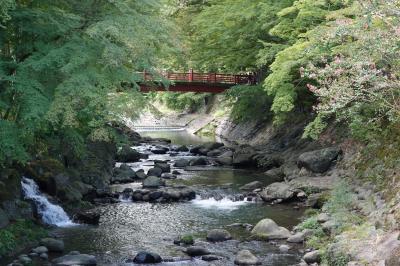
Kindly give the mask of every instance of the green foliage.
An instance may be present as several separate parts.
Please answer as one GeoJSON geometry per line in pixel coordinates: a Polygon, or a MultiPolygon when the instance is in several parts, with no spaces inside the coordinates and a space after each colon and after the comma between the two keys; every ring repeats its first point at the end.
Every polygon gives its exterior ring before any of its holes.
{"type": "Polygon", "coordinates": [[[159,64],[160,58],[175,46],[170,42],[169,26],[161,10],[163,6],[158,0],[134,1],[130,0],[116,1],[50,1],[36,0],[24,1],[20,0],[14,1],[1,1],[0,12],[0,22],[4,25],[0,29],[0,131],[5,137],[0,138],[0,165],[4,166],[13,162],[23,162],[32,154],[45,153],[68,154],[71,150],[76,154],[81,154],[87,140],[112,140],[113,135],[106,123],[111,120],[120,120],[122,116],[135,117],[142,109],[145,98],[134,92],[134,88],[125,84],[135,84],[133,73],[144,68],[151,69],[159,64]],[[63,141],[71,141],[69,145],[63,141]]]}
{"type": "Polygon", "coordinates": [[[199,108],[204,105],[206,100],[211,95],[208,93],[201,93],[189,92],[185,93],[175,92],[165,92],[156,94],[156,99],[167,106],[169,108],[175,110],[181,111],[186,110],[190,112],[194,112],[199,108]]]}
{"type": "Polygon", "coordinates": [[[181,243],[185,244],[186,245],[192,245],[194,243],[194,239],[192,235],[185,235],[180,238],[181,243]]]}
{"type": "Polygon", "coordinates": [[[252,1],[240,0],[227,0],[219,1],[211,0],[200,6],[198,1],[184,5],[178,11],[179,18],[178,23],[187,31],[188,45],[190,48],[189,59],[197,69],[210,70],[236,71],[255,70],[257,67],[257,57],[259,50],[263,48],[263,43],[268,43],[277,44],[273,52],[271,49],[270,57],[264,56],[263,61],[271,60],[274,54],[279,48],[279,38],[271,36],[268,32],[275,24],[276,19],[276,15],[281,9],[290,5],[294,0],[275,1],[269,0],[256,0],[252,1]]]}
{"type": "MultiPolygon", "coordinates": [[[[399,11],[399,0],[391,1],[377,1],[369,3],[358,2],[358,9],[354,8],[342,13],[353,12],[353,17],[340,20],[330,24],[321,32],[319,47],[331,47],[333,54],[327,54],[313,64],[309,64],[305,72],[305,77],[311,78],[317,81],[318,85],[309,85],[310,90],[318,96],[319,102],[315,109],[318,114],[317,118],[306,130],[306,136],[317,137],[327,124],[320,124],[321,117],[334,118],[339,122],[348,125],[354,138],[367,142],[377,139],[384,134],[384,130],[390,125],[400,123],[400,109],[399,104],[400,94],[400,83],[399,76],[400,70],[399,30],[400,22],[398,16],[394,15],[394,10],[399,11]]],[[[334,16],[338,16],[338,11],[334,16]]]]}
{"type": "Polygon", "coordinates": [[[322,257],[322,260],[329,266],[347,266],[351,259],[349,255],[342,253],[337,254],[331,250],[329,249],[324,253],[322,257]]]}
{"type": "Polygon", "coordinates": [[[288,44],[286,48],[277,54],[275,60],[270,67],[272,72],[265,81],[264,86],[268,93],[274,97],[274,102],[271,109],[274,113],[276,123],[282,123],[286,119],[289,112],[293,111],[296,106],[301,105],[307,105],[308,102],[313,103],[312,97],[311,93],[307,91],[307,80],[301,77],[301,67],[318,58],[322,55],[331,53],[327,47],[318,46],[320,29],[324,27],[327,20],[327,15],[341,8],[346,7],[347,1],[326,1],[303,0],[299,1],[295,1],[293,5],[278,12],[279,20],[278,24],[270,30],[270,34],[285,40],[288,44]],[[299,95],[305,95],[300,98],[299,95]]]}
{"type": "Polygon", "coordinates": [[[232,107],[230,116],[233,120],[238,122],[242,122],[250,120],[260,120],[267,121],[272,117],[272,113],[269,111],[272,103],[272,99],[266,94],[261,86],[249,86],[236,86],[226,91],[225,95],[228,101],[228,105],[232,107]]]}
{"type": "Polygon", "coordinates": [[[3,229],[0,229],[0,255],[3,256],[14,250],[18,247],[23,246],[30,242],[39,240],[39,239],[47,236],[47,231],[30,220],[17,220],[16,222],[3,229]]]}

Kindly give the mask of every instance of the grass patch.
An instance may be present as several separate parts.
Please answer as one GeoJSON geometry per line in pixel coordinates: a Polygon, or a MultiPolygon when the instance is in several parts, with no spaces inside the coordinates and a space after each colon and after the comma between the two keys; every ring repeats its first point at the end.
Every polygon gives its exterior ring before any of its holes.
{"type": "Polygon", "coordinates": [[[17,220],[16,222],[3,229],[0,230],[0,256],[4,256],[9,254],[12,251],[29,243],[40,239],[48,235],[47,230],[41,227],[30,220],[17,220]]]}

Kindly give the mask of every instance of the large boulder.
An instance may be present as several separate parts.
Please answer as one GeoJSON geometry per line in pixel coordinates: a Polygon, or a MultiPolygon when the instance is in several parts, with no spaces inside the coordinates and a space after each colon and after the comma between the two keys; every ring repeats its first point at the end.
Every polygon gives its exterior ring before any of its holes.
{"type": "MultiPolygon", "coordinates": [[[[162,262],[162,258],[158,254],[151,252],[142,251],[137,254],[133,260],[134,263],[139,264],[149,264],[158,263],[162,262]]],[[[130,259],[129,261],[128,259],[128,263],[131,263],[130,259]]]]}
{"type": "Polygon", "coordinates": [[[206,238],[208,241],[215,242],[220,242],[232,239],[232,237],[230,233],[226,230],[222,229],[214,229],[210,231],[209,231],[206,238]]]}
{"type": "Polygon", "coordinates": [[[277,183],[273,183],[269,185],[261,192],[260,191],[260,195],[263,200],[268,202],[277,199],[288,200],[292,199],[295,195],[295,191],[291,188],[291,186],[286,183],[282,183],[278,182],[277,183]]]}
{"type": "Polygon", "coordinates": [[[165,186],[165,181],[162,179],[158,177],[154,176],[150,176],[143,180],[142,184],[143,188],[159,188],[161,186],[165,186]]]}
{"type": "Polygon", "coordinates": [[[116,159],[120,162],[136,162],[140,160],[141,158],[141,154],[135,150],[128,146],[123,146],[117,153],[116,159]]]}
{"type": "Polygon", "coordinates": [[[83,254],[78,254],[74,255],[70,254],[55,259],[52,261],[52,265],[61,266],[73,266],[78,265],[93,266],[97,265],[97,262],[95,257],[91,255],[83,254]]]}
{"type": "Polygon", "coordinates": [[[40,240],[40,244],[43,246],[44,246],[51,252],[63,252],[64,250],[64,242],[61,240],[56,239],[52,238],[44,238],[40,240]]]}
{"type": "Polygon", "coordinates": [[[243,146],[245,147],[241,147],[234,152],[233,156],[233,160],[232,164],[237,167],[251,167],[256,166],[257,162],[254,158],[257,153],[256,152],[252,147],[248,146],[243,146]]]}
{"type": "Polygon", "coordinates": [[[154,168],[150,168],[147,173],[147,176],[152,176],[161,177],[161,176],[163,172],[161,168],[157,167],[152,167],[154,168]]]}
{"type": "Polygon", "coordinates": [[[245,186],[240,187],[240,190],[251,191],[256,189],[261,188],[264,186],[262,182],[258,181],[254,181],[249,183],[244,185],[245,186]]]}
{"type": "Polygon", "coordinates": [[[256,237],[268,240],[277,239],[286,239],[290,237],[291,235],[288,229],[279,226],[272,220],[268,218],[265,218],[256,224],[256,226],[251,230],[252,235],[256,236],[256,237]]]}
{"type": "Polygon", "coordinates": [[[307,152],[301,154],[298,159],[297,164],[299,168],[305,167],[306,169],[316,173],[324,173],[333,165],[335,160],[337,159],[341,152],[340,148],[334,147],[330,147],[332,148],[328,148],[307,152]]]}
{"type": "Polygon", "coordinates": [[[234,263],[237,265],[244,265],[242,266],[249,265],[260,265],[261,263],[259,259],[248,250],[242,250],[238,252],[235,258],[234,263]]]}
{"type": "Polygon", "coordinates": [[[119,168],[115,168],[114,171],[112,179],[112,183],[126,183],[133,182],[136,177],[136,172],[133,170],[126,164],[122,164],[119,168]]]}

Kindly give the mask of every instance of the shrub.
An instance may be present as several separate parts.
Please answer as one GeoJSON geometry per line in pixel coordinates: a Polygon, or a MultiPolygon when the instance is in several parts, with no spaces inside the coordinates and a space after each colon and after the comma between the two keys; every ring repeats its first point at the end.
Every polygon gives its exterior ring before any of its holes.
{"type": "Polygon", "coordinates": [[[234,121],[240,122],[250,120],[262,120],[266,121],[272,118],[272,114],[270,110],[272,103],[272,98],[266,94],[262,86],[249,86],[239,85],[227,90],[225,94],[228,101],[228,106],[231,106],[232,108],[230,116],[234,121]]]}
{"type": "Polygon", "coordinates": [[[23,220],[21,219],[12,224],[5,228],[0,230],[0,257],[8,254],[19,246],[23,246],[30,242],[34,241],[47,236],[47,231],[43,228],[36,224],[30,220],[23,220]]]}

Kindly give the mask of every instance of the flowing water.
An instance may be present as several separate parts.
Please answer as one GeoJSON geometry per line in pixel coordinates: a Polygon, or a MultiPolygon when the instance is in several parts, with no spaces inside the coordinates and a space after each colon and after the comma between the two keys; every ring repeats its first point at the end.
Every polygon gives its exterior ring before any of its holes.
{"type": "Polygon", "coordinates": [[[23,177],[21,183],[24,196],[25,199],[31,200],[35,203],[38,213],[42,219],[44,223],[50,225],[54,225],[60,227],[67,227],[75,225],[61,207],[52,203],[40,192],[37,184],[31,179],[23,177]]]}
{"type": "MultiPolygon", "coordinates": [[[[240,186],[255,180],[261,181],[268,185],[268,180],[264,180],[261,173],[248,170],[236,170],[228,168],[206,167],[183,172],[176,180],[168,180],[168,184],[182,184],[192,186],[197,193],[196,199],[189,202],[167,203],[140,203],[127,200],[117,204],[107,205],[99,207],[102,214],[99,226],[92,226],[84,225],[55,229],[53,233],[63,238],[65,242],[67,250],[78,250],[82,253],[94,254],[98,259],[98,265],[126,265],[125,260],[132,257],[139,251],[143,250],[156,252],[164,258],[177,258],[185,256],[181,248],[173,244],[173,239],[180,235],[187,234],[192,234],[196,237],[204,239],[207,231],[217,228],[228,228],[235,240],[214,244],[207,244],[207,248],[228,258],[223,262],[214,262],[214,265],[233,265],[233,260],[236,252],[241,249],[249,249],[261,259],[263,265],[293,265],[299,261],[299,256],[295,249],[286,253],[280,253],[277,246],[268,242],[256,241],[247,241],[250,233],[242,227],[225,227],[235,223],[243,223],[254,224],[264,218],[272,218],[278,225],[290,228],[299,222],[301,212],[293,209],[293,206],[283,205],[270,206],[261,202],[256,202],[244,200],[237,200],[240,186]]],[[[207,141],[182,131],[176,132],[156,132],[140,132],[145,136],[172,138],[173,144],[195,144],[207,141]]],[[[190,158],[190,153],[181,153],[177,155],[150,155],[149,159],[142,162],[129,164],[134,169],[149,169],[153,164],[153,160],[175,160],[179,158],[190,158]]],[[[210,265],[210,263],[199,260],[162,263],[166,265],[210,265]]],[[[140,183],[132,183],[112,186],[113,191],[121,191],[127,187],[140,188],[140,183]]],[[[135,147],[142,152],[150,149],[149,145],[135,147]]]]}

